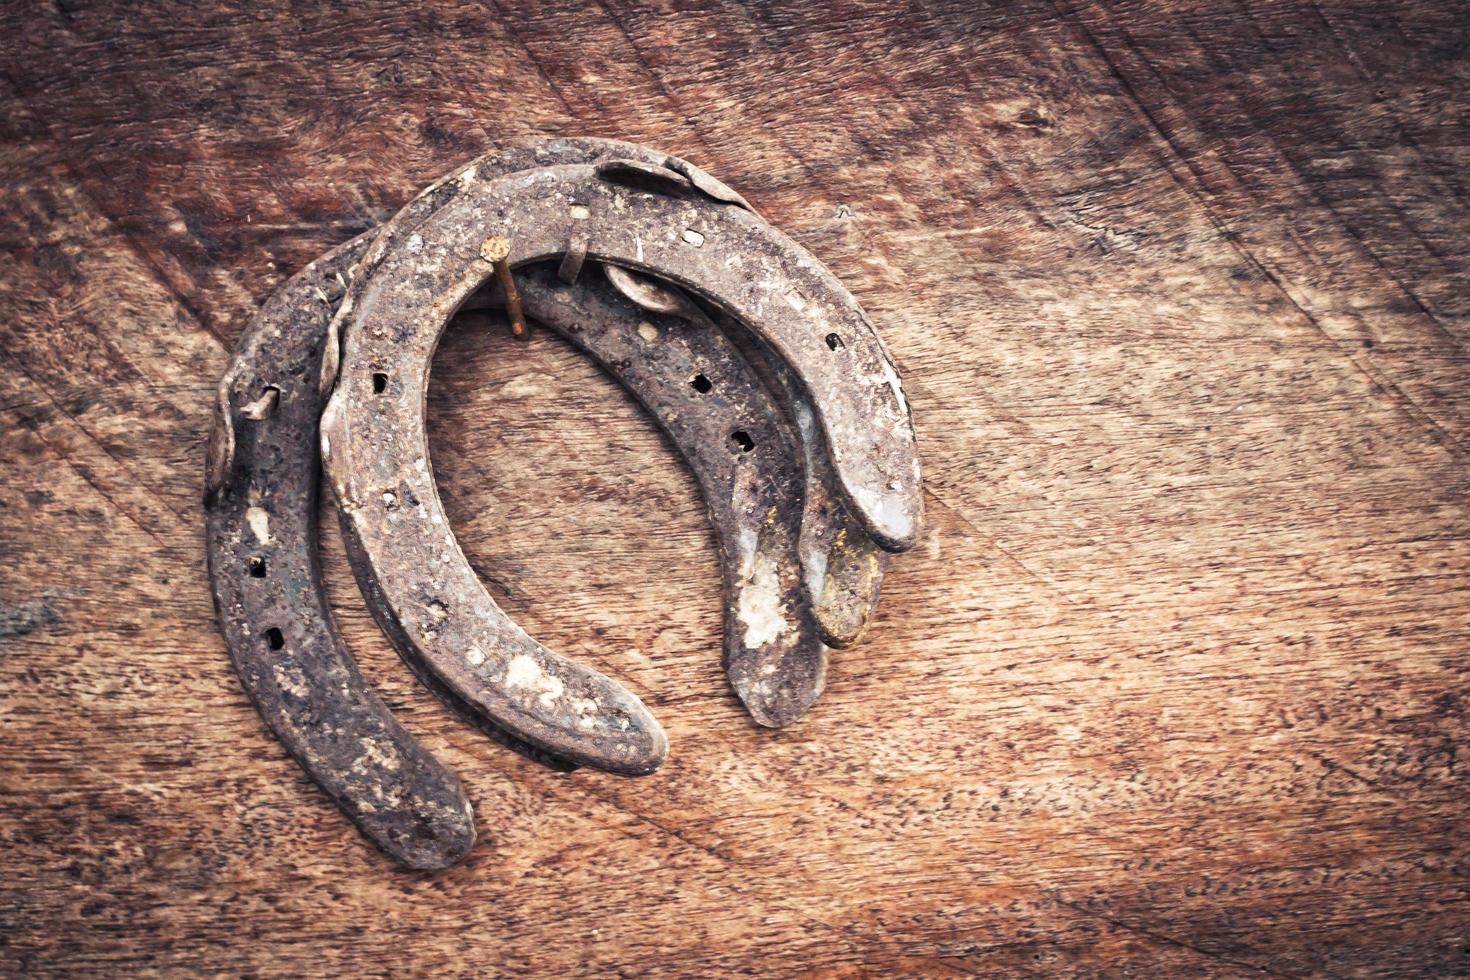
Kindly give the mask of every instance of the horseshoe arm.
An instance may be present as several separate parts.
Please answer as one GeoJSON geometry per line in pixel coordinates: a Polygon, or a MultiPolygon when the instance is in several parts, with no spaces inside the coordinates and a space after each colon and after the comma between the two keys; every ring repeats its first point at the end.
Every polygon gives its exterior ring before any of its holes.
{"type": "Polygon", "coordinates": [[[212,443],[231,448],[212,457],[207,505],[207,555],[217,614],[233,661],[247,694],[280,742],[335,803],[379,847],[410,868],[446,867],[466,854],[475,838],[470,805],[456,776],[400,726],[363,678],[336,631],[323,592],[316,552],[318,462],[312,447],[320,401],[314,384],[332,305],[331,290],[367,241],[360,237],[307,267],[268,300],[243,337],[222,386],[212,443]],[[245,403],[257,404],[254,419],[233,406],[245,403]]]}
{"type": "Polygon", "coordinates": [[[805,481],[799,547],[806,596],[823,643],[840,648],[855,645],[862,638],[877,605],[888,556],[853,518],[834,489],[836,484],[811,404],[785,364],[767,347],[727,315],[714,310],[719,329],[709,326],[705,312],[674,287],[604,263],[608,281],[618,292],[643,310],[665,312],[690,322],[684,333],[692,347],[708,335],[741,340],[749,371],[771,388],[796,431],[794,440],[800,447],[805,481]]]}

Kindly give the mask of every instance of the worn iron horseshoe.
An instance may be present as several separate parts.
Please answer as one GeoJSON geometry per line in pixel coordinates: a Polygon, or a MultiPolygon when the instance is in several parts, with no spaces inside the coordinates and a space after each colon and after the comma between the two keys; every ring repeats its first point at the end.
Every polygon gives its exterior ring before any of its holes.
{"type": "MultiPolygon", "coordinates": [[[[220,387],[207,482],[211,573],[226,638],[248,692],[286,747],[368,835],[403,864],[436,868],[457,860],[474,841],[469,809],[457,780],[403,731],[369,690],[342,646],[323,601],[315,559],[315,459],[307,451],[319,403],[312,377],[335,378],[336,335],[323,347],[322,322],[344,290],[349,295],[333,326],[352,305],[351,269],[371,267],[375,248],[381,252],[417,220],[500,167],[576,161],[618,153],[600,169],[606,179],[680,193],[686,183],[706,198],[750,210],[741,197],[689,163],[641,147],[601,140],[556,140],[479,160],[430,188],[374,236],[363,235],[304,270],[263,306],[220,387]],[[289,622],[290,628],[254,629],[267,620],[289,622]],[[285,594],[306,611],[301,617],[280,600],[285,594]],[[323,724],[323,720],[353,716],[353,724],[323,724]]],[[[738,513],[722,515],[714,494],[731,482],[701,427],[720,427],[718,412],[689,424],[675,407],[686,380],[698,394],[689,365],[718,365],[724,399],[768,449],[778,447],[782,425],[758,379],[718,331],[689,309],[670,310],[690,323],[663,322],[665,336],[680,336],[636,365],[625,358],[633,311],[610,293],[550,286],[550,280],[528,283],[533,315],[564,333],[606,367],[665,427],[699,478],[724,541],[747,535],[738,513]]],[[[812,411],[784,368],[773,357],[773,392],[801,427],[807,498],[801,526],[801,559],[818,633],[838,646],[856,639],[876,598],[882,559],[832,493],[820,440],[812,438],[812,411]]],[[[769,549],[763,533],[760,542],[781,570],[784,606],[797,612],[799,636],[784,645],[774,641],[735,643],[730,549],[722,548],[727,583],[726,650],[732,683],[762,724],[783,724],[800,714],[820,690],[825,650],[812,638],[806,609],[791,599],[789,541],[769,549]],[[763,698],[747,696],[753,681],[767,685],[763,698]]],[[[565,769],[571,764],[510,735],[456,695],[434,672],[411,660],[418,676],[493,736],[532,758],[565,769]]],[[[781,451],[760,458],[780,516],[766,527],[791,531],[792,482],[781,451]]],[[[386,627],[392,623],[363,569],[371,563],[347,541],[367,597],[386,627]]],[[[560,264],[562,278],[574,278],[586,254],[585,241],[573,237],[560,264]]],[[[637,336],[657,328],[643,320],[637,336]]],[[[746,504],[760,496],[746,487],[746,504]]]]}
{"type": "Polygon", "coordinates": [[[425,662],[459,697],[481,708],[516,737],[576,761],[624,772],[649,771],[667,749],[661,731],[637,699],[608,679],[550,653],[510,622],[480,585],[447,527],[428,466],[423,431],[423,400],[431,356],[447,318],[490,276],[491,262],[480,248],[495,232],[510,240],[515,264],[563,255],[567,242],[584,236],[590,256],[646,271],[699,292],[755,331],[789,364],[817,408],[835,470],[852,509],[876,540],[895,548],[911,544],[919,530],[918,469],[906,405],[892,366],[857,306],[806,253],[744,211],[712,204],[677,173],[635,162],[611,161],[597,166],[551,166],[467,187],[386,251],[351,313],[341,377],[322,421],[322,451],[350,534],[377,572],[395,562],[439,571],[426,582],[379,575],[377,583],[401,631],[412,636],[425,662]],[[825,359],[844,351],[872,369],[860,373],[825,359]],[[840,328],[825,338],[811,335],[811,318],[840,328]]]}
{"type": "MultiPolygon", "coordinates": [[[[765,379],[796,430],[796,442],[801,447],[805,497],[800,522],[799,562],[802,566],[804,591],[823,643],[842,649],[856,644],[864,634],[877,605],[888,556],[853,518],[836,492],[836,482],[818,429],[814,410],[787,366],[766,347],[753,338],[748,347],[753,369],[765,379]]],[[[702,308],[670,285],[655,283],[629,271],[607,265],[608,279],[626,298],[646,310],[667,313],[691,322],[696,339],[720,331],[700,329],[714,318],[730,336],[748,334],[740,324],[719,310],[702,308]]]]}
{"type": "MultiPolygon", "coordinates": [[[[366,834],[403,865],[420,868],[442,867],[461,858],[475,837],[458,780],[397,724],[368,686],[342,644],[323,596],[316,556],[318,458],[312,447],[320,408],[316,379],[329,316],[354,263],[373,235],[365,233],[302,270],[270,297],[242,336],[219,391],[206,495],[209,564],[220,621],[245,689],[278,738],[309,774],[366,834]]],[[[719,379],[722,401],[730,415],[744,419],[762,442],[778,440],[779,415],[717,330],[679,329],[674,342],[657,346],[635,365],[623,357],[630,337],[642,337],[636,312],[608,291],[590,301],[588,283],[571,289],[531,275],[521,281],[529,310],[591,354],[644,404],[680,447],[710,498],[729,489],[718,454],[700,457],[702,427],[682,401],[702,395],[687,383],[695,364],[719,379]]],[[[807,636],[773,654],[768,641],[755,665],[783,653],[781,697],[760,719],[773,724],[800,712],[820,690],[821,648],[807,636]]],[[[793,495],[781,468],[783,455],[772,453],[761,462],[778,470],[765,483],[781,491],[782,527],[790,523],[793,495]]],[[[466,711],[488,734],[542,763],[563,769],[570,765],[513,739],[466,711]]],[[[463,711],[429,672],[417,668],[418,676],[463,711]]],[[[737,533],[732,515],[715,522],[725,538],[737,533]]]]}
{"type": "MultiPolygon", "coordinates": [[[[808,468],[798,557],[803,567],[802,581],[822,640],[834,646],[849,646],[861,636],[876,602],[886,558],[848,513],[836,494],[822,442],[809,423],[800,429],[802,454],[808,468]]],[[[621,177],[642,181],[657,173],[656,184],[693,187],[710,200],[751,210],[738,194],[690,163],[652,149],[611,140],[576,138],[552,140],[491,154],[463,166],[428,188],[385,225],[360,263],[363,271],[349,289],[334,327],[352,311],[357,295],[372,283],[372,269],[394,242],[411,241],[414,231],[429,214],[482,183],[520,168],[571,162],[599,162],[621,177]]],[[[793,721],[820,690],[814,670],[763,676],[757,685],[747,664],[771,664],[794,640],[746,629],[744,648],[732,623],[748,604],[760,608],[759,590],[732,593],[729,583],[737,581],[727,568],[725,657],[733,686],[761,724],[780,725],[793,721]]],[[[412,639],[378,603],[371,603],[383,626],[415,671],[432,683],[412,639]]],[[[814,415],[804,396],[790,384],[773,388],[776,395],[786,395],[785,413],[808,423],[814,415]]],[[[718,330],[695,330],[688,337],[692,353],[706,353],[716,360],[723,356],[718,330]]],[[[573,237],[561,264],[561,275],[574,277],[585,256],[585,242],[573,237]]],[[[369,560],[354,562],[365,595],[377,595],[369,560]]],[[[324,380],[335,380],[335,361],[329,354],[324,380]]],[[[769,555],[779,563],[784,556],[780,547],[771,547],[769,555]]],[[[608,370],[628,388],[614,363],[608,370]]],[[[686,442],[670,431],[683,452],[686,442]]],[[[769,452],[760,461],[770,465],[769,452]]]]}
{"type": "Polygon", "coordinates": [[[713,322],[648,311],[627,299],[594,272],[570,286],[560,281],[552,263],[518,269],[517,281],[525,311],[534,320],[557,331],[596,360],[644,406],[674,442],[699,482],[717,534],[725,592],[723,660],[732,687],[757,723],[773,727],[788,725],[807,711],[823,691],[827,652],[804,592],[798,533],[803,494],[801,463],[789,424],[754,370],[713,322]],[[735,433],[762,452],[747,452],[730,434],[735,433]]]}

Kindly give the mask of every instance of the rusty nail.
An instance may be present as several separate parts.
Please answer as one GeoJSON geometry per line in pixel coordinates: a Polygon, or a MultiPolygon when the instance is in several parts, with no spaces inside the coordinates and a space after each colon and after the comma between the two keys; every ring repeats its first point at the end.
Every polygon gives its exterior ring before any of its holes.
{"type": "Polygon", "coordinates": [[[504,297],[507,314],[510,321],[512,335],[521,340],[529,340],[530,336],[519,297],[512,277],[508,259],[510,248],[508,239],[503,236],[491,236],[482,243],[480,249],[481,257],[493,264],[504,297]]]}

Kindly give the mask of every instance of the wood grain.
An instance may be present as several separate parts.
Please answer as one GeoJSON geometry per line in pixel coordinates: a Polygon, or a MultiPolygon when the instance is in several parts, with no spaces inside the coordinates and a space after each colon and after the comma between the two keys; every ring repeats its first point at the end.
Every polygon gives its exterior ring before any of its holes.
{"type": "Polygon", "coordinates": [[[1470,10],[1458,2],[1308,2],[734,5],[597,3],[107,4],[6,3],[0,16],[4,189],[0,194],[0,705],[8,748],[0,760],[0,969],[13,974],[127,972],[617,974],[1446,974],[1470,970],[1465,691],[1469,665],[1470,237],[1470,10]],[[334,532],[323,539],[330,588],[348,644],[405,724],[463,774],[486,838],[466,864],[436,876],[400,873],[351,829],[270,738],[240,691],[212,622],[199,499],[211,390],[256,302],[311,257],[392,213],[418,186],[511,138],[577,133],[645,141],[705,165],[825,260],[862,300],[901,364],[918,424],[931,528],[917,550],[894,563],[872,639],[834,658],[826,698],[805,722],[778,734],[750,725],[720,675],[718,582],[711,535],[690,474],[622,390],[545,330],[523,347],[483,318],[453,327],[437,360],[430,444],[450,515],[473,564],[508,611],[544,643],[627,681],[661,717],[674,746],[668,767],[645,780],[546,772],[484,741],[414,685],[360,606],[334,532]]]}

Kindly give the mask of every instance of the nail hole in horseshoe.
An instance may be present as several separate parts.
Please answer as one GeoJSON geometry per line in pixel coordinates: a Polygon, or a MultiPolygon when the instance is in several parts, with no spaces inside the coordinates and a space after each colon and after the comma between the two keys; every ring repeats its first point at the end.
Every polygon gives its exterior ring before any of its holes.
{"type": "Polygon", "coordinates": [[[252,556],[248,561],[250,577],[263,578],[266,576],[267,563],[265,558],[260,556],[252,556]]]}
{"type": "Polygon", "coordinates": [[[839,335],[835,333],[831,333],[826,336],[825,341],[830,350],[836,351],[844,347],[844,343],[839,335]]]}
{"type": "Polygon", "coordinates": [[[730,439],[734,449],[740,453],[750,453],[755,447],[755,443],[748,433],[743,430],[737,430],[731,433],[730,439]]]}
{"type": "Polygon", "coordinates": [[[704,373],[700,372],[695,374],[690,380],[689,384],[697,393],[704,394],[710,392],[713,386],[712,383],[704,373]]]}
{"type": "Polygon", "coordinates": [[[265,631],[264,635],[271,650],[281,650],[285,644],[283,633],[279,628],[271,627],[265,631]]]}
{"type": "Polygon", "coordinates": [[[387,373],[375,372],[372,377],[373,391],[376,395],[386,392],[388,381],[387,373]]]}

